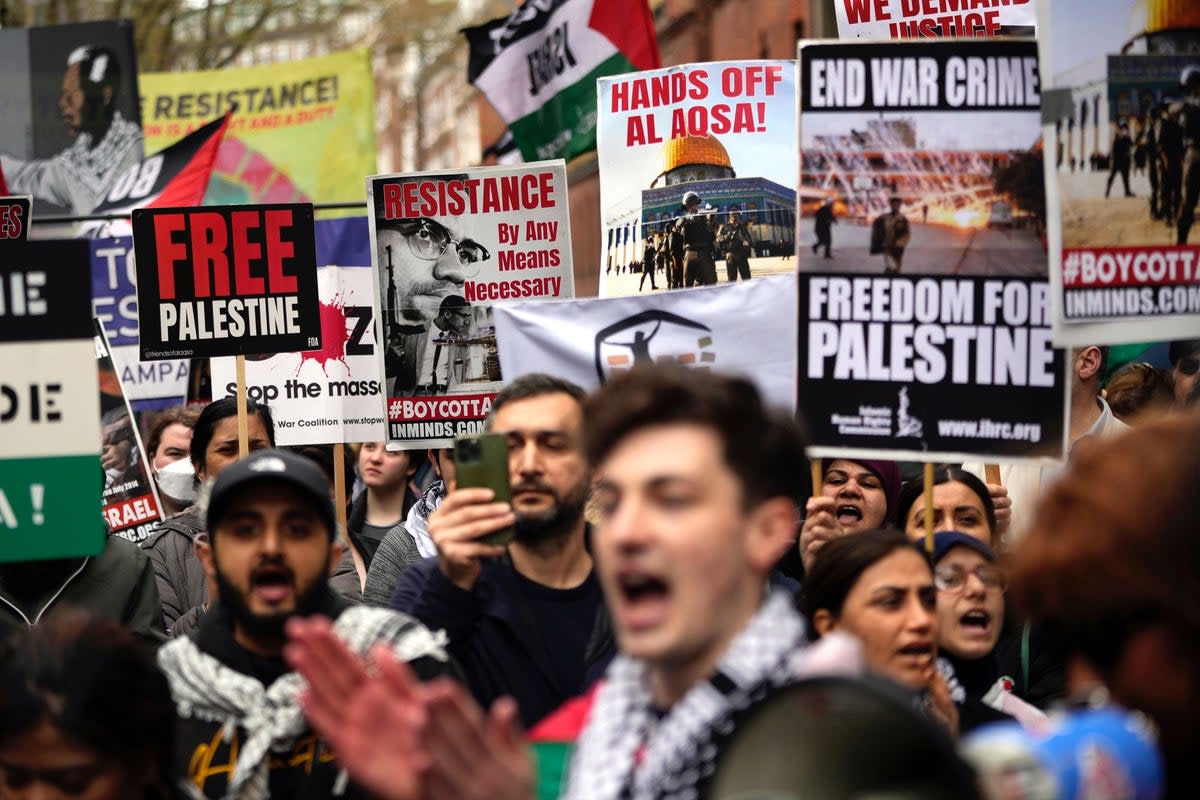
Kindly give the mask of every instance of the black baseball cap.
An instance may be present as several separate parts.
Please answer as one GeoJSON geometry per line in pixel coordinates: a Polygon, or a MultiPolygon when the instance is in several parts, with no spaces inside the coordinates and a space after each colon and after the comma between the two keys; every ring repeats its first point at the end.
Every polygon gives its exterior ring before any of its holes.
{"type": "Polygon", "coordinates": [[[224,469],[213,484],[206,514],[206,529],[212,534],[232,501],[248,488],[267,482],[283,482],[295,488],[311,502],[333,538],[336,530],[335,516],[327,478],[316,464],[303,456],[280,449],[264,449],[255,452],[224,469]]]}

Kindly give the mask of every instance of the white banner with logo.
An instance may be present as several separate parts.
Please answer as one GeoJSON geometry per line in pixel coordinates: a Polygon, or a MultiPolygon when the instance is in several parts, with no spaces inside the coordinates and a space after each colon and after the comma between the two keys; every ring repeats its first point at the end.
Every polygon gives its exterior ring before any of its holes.
{"type": "MultiPolygon", "coordinates": [[[[318,351],[276,354],[264,357],[247,356],[246,371],[247,395],[255,401],[267,403],[272,410],[277,445],[293,445],[384,440],[385,434],[381,378],[375,348],[372,302],[373,271],[368,267],[325,267],[317,269],[323,347],[318,351]]],[[[214,397],[236,394],[236,359],[232,357],[210,359],[214,397]]]]}
{"type": "Polygon", "coordinates": [[[494,314],[502,371],[506,382],[536,371],[564,377],[591,391],[612,376],[641,363],[676,362],[690,367],[744,375],[754,381],[769,404],[792,410],[796,402],[797,338],[797,278],[791,274],[702,288],[686,289],[629,297],[496,304],[494,314]]]}

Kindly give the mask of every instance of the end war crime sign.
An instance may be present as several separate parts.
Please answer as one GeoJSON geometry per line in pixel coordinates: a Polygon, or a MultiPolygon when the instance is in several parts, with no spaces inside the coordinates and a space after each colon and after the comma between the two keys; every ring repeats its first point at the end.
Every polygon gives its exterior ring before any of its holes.
{"type": "Polygon", "coordinates": [[[282,204],[191,208],[140,209],[133,212],[133,234],[136,259],[141,360],[308,351],[321,346],[312,205],[282,204]]]}

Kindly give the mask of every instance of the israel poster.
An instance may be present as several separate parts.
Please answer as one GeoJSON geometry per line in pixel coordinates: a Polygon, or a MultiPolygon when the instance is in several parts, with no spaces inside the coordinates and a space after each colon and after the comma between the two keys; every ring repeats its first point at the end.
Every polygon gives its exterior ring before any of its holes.
{"type": "Polygon", "coordinates": [[[91,214],[122,174],[144,156],[132,20],[108,20],[104,21],[0,30],[0,144],[0,166],[11,193],[32,195],[37,216],[91,214]]]}
{"type": "Polygon", "coordinates": [[[797,154],[796,146],[795,61],[745,61],[687,65],[600,79],[597,139],[600,179],[601,239],[599,295],[621,296],[696,285],[708,285],[794,271],[797,154]]]}
{"type": "Polygon", "coordinates": [[[584,299],[545,303],[508,303],[495,308],[497,334],[501,349],[501,366],[508,380],[533,372],[550,372],[593,390],[617,374],[644,363],[673,363],[696,369],[742,375],[754,381],[769,404],[792,411],[796,401],[797,277],[792,274],[705,288],[617,298],[584,299]]]}
{"type": "Polygon", "coordinates": [[[506,300],[570,298],[574,293],[565,163],[560,160],[512,166],[378,176],[367,179],[375,276],[375,340],[385,345],[376,349],[385,385],[388,439],[411,447],[444,446],[456,435],[480,430],[501,380],[491,304],[506,300]]]}
{"type": "Polygon", "coordinates": [[[1033,36],[1036,24],[1035,6],[1039,0],[903,0],[834,0],[839,38],[846,39],[961,38],[1007,36],[1033,36]]]}
{"type": "MultiPolygon", "coordinates": [[[[383,393],[376,347],[373,314],[373,272],[369,266],[353,267],[326,266],[318,269],[322,347],[317,351],[246,357],[246,378],[248,397],[271,406],[275,427],[275,440],[278,445],[294,445],[385,440],[386,434],[382,413],[383,393]]],[[[215,358],[210,362],[214,396],[236,395],[236,367],[234,358],[215,358]]]]}
{"type": "Polygon", "coordinates": [[[1194,224],[1200,193],[1200,29],[1194,3],[1144,3],[1139,0],[1056,0],[1039,4],[1040,42],[1046,79],[1046,146],[1044,154],[1049,210],[1053,322],[1056,342],[1075,345],[1131,342],[1195,336],[1200,327],[1200,231],[1194,224]]]}
{"type": "Polygon", "coordinates": [[[195,357],[305,351],[319,349],[321,331],[317,293],[315,237],[312,205],[283,204],[279,205],[136,209],[132,218],[136,268],[140,357],[144,361],[195,357]]]}
{"type": "Polygon", "coordinates": [[[189,72],[145,73],[140,76],[147,151],[157,151],[233,109],[228,131],[222,143],[205,200],[209,204],[312,202],[342,202],[362,200],[357,188],[363,176],[376,172],[374,83],[368,50],[355,50],[288,62],[285,70],[276,65],[189,72]]]}
{"type": "Polygon", "coordinates": [[[99,381],[101,441],[100,464],[104,471],[103,516],[109,533],[137,542],[144,540],[163,518],[155,486],[133,412],[125,393],[104,328],[99,319],[93,318],[94,343],[99,381]]]}
{"type": "Polygon", "coordinates": [[[1042,241],[1045,207],[1041,168],[1040,81],[1036,46],[1032,41],[982,40],[909,43],[814,43],[801,46],[799,53],[803,207],[797,237],[800,244],[800,405],[818,453],[950,462],[968,459],[1053,461],[1066,451],[1064,356],[1051,343],[1046,251],[1042,241]]]}

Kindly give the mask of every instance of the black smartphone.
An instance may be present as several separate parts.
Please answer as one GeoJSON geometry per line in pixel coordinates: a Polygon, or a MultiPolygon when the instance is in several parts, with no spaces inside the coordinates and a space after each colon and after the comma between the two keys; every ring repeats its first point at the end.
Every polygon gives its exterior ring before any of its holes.
{"type": "MultiPolygon", "coordinates": [[[[509,478],[507,437],[501,434],[487,433],[456,437],[454,444],[456,483],[457,488],[480,487],[492,489],[495,501],[511,503],[512,498],[509,478]]],[[[480,541],[490,544],[504,546],[511,542],[515,534],[514,529],[510,526],[481,537],[480,541]]]]}

